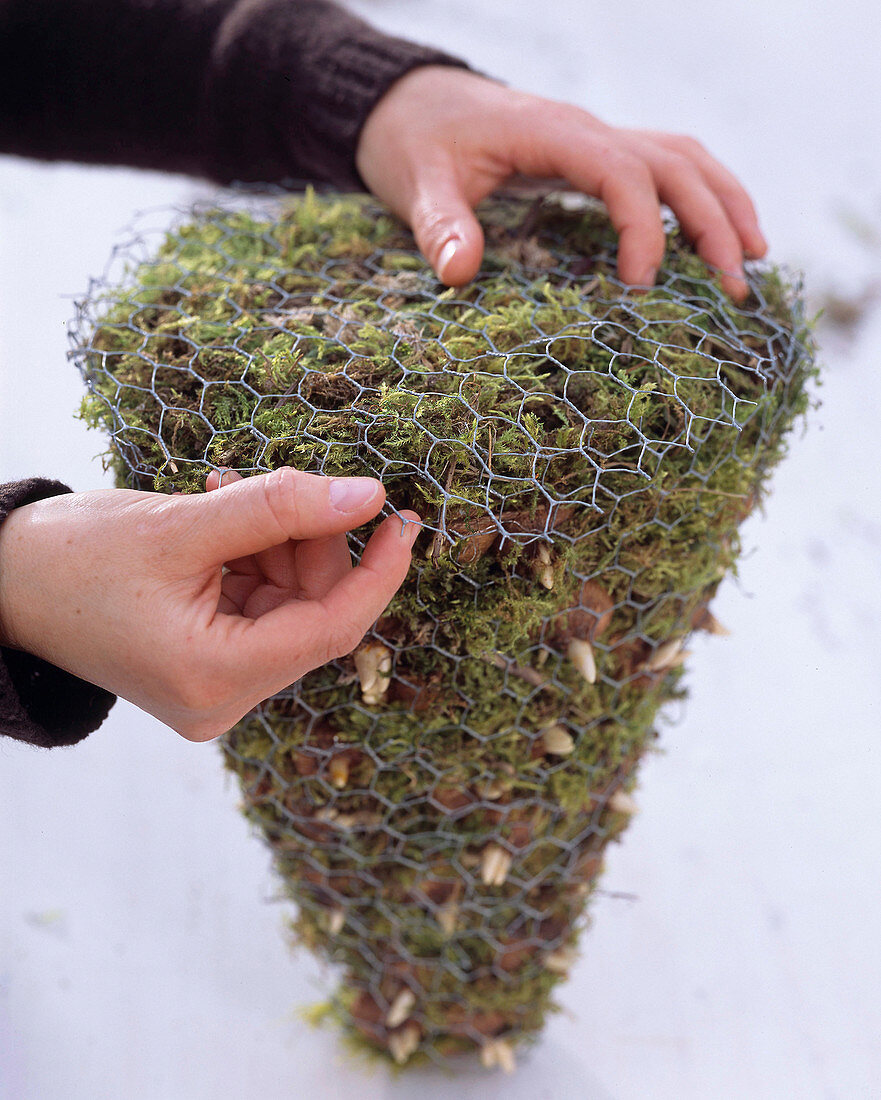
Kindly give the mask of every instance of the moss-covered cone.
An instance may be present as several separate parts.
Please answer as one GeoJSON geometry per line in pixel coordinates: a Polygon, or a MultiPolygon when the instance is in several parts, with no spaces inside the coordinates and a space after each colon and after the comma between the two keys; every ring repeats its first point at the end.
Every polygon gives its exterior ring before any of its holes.
{"type": "Polygon", "coordinates": [[[653,740],[657,707],[678,694],[685,638],[694,628],[714,628],[708,600],[738,554],[737,527],[755,506],[794,417],[804,410],[812,356],[795,291],[773,273],[753,271],[749,303],[735,308],[673,229],[657,287],[637,294],[615,280],[615,237],[599,208],[567,196],[495,201],[481,209],[488,243],[483,273],[468,287],[445,291],[419,257],[409,233],[365,199],[307,197],[264,217],[235,211],[207,213],[169,233],[155,259],[135,267],[122,290],[101,293],[80,312],[78,357],[90,384],[84,415],[111,431],[120,482],[167,491],[201,491],[208,467],[229,466],[246,474],[286,464],[329,474],[378,474],[396,508],[414,508],[427,522],[408,581],[355,655],[319,669],[242,721],[224,740],[225,761],[240,777],[248,816],[262,828],[298,912],[298,938],[345,970],[331,1011],[360,1042],[405,1063],[479,1048],[486,1064],[510,1065],[514,1045],[536,1035],[573,957],[578,923],[601,868],[604,847],[628,824],[636,767],[653,740]]]}

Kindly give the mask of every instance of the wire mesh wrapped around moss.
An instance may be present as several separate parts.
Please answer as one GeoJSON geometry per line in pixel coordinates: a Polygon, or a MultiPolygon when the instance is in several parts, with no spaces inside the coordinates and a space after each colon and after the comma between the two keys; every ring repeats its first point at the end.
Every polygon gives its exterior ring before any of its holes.
{"type": "Polygon", "coordinates": [[[343,982],[328,1009],[359,1043],[404,1064],[478,1050],[485,1065],[511,1069],[516,1046],[535,1037],[572,962],[585,906],[601,871],[604,848],[631,819],[636,766],[653,741],[657,708],[677,695],[688,633],[718,627],[708,603],[738,554],[738,526],[756,505],[794,419],[805,410],[813,359],[797,292],[772,271],[751,271],[749,302],[736,308],[672,227],[657,287],[638,294],[615,280],[615,237],[599,207],[571,195],[497,199],[481,208],[488,246],[482,274],[468,287],[444,290],[421,259],[408,232],[365,198],[307,196],[263,211],[205,210],[167,234],[156,254],[125,250],[130,270],[120,290],[96,285],[75,327],[76,356],[89,383],[85,417],[110,431],[119,483],[165,491],[201,491],[208,468],[226,466],[247,474],[288,464],[314,472],[379,475],[395,508],[414,508],[427,522],[408,581],[355,654],[319,669],[244,719],[222,742],[227,765],[240,776],[246,814],[264,831],[286,889],[299,906],[298,939],[343,968],[343,982]]]}

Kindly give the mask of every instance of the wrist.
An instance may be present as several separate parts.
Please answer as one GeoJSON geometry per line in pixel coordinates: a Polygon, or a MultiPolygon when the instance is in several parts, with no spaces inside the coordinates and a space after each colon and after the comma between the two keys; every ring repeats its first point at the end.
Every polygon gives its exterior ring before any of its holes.
{"type": "Polygon", "coordinates": [[[22,615],[20,608],[22,586],[27,587],[28,582],[21,574],[22,549],[26,549],[23,557],[27,558],[26,548],[22,548],[22,527],[27,525],[29,504],[12,512],[0,527],[0,645],[6,648],[21,649],[25,648],[21,640],[23,632],[22,615]]]}
{"type": "Polygon", "coordinates": [[[22,571],[33,558],[33,552],[21,554],[20,540],[24,537],[23,528],[28,525],[28,507],[37,502],[51,497],[70,494],[70,487],[56,480],[43,478],[31,478],[0,485],[0,645],[10,648],[25,648],[20,623],[23,613],[17,609],[22,602],[26,613],[29,604],[34,605],[39,593],[39,577],[29,593],[22,571]],[[25,585],[25,599],[21,601],[21,584],[25,585]]]}

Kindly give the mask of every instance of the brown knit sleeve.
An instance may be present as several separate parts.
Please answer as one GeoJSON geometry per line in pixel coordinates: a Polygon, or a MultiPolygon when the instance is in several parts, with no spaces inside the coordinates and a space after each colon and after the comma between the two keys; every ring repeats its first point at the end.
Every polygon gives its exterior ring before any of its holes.
{"type": "Polygon", "coordinates": [[[353,161],[357,138],[370,110],[389,87],[414,67],[426,64],[465,65],[442,52],[383,34],[328,0],[0,0],[0,151],[41,158],[122,164],[205,175],[223,182],[315,179],[345,187],[362,186],[353,161]]]}
{"type": "MultiPolygon", "coordinates": [[[[34,655],[0,646],[0,734],[41,747],[71,745],[81,740],[104,721],[116,697],[105,690],[76,677],[34,655]]],[[[0,486],[0,525],[13,509],[40,499],[71,492],[70,488],[57,481],[33,478],[0,486]]]]}

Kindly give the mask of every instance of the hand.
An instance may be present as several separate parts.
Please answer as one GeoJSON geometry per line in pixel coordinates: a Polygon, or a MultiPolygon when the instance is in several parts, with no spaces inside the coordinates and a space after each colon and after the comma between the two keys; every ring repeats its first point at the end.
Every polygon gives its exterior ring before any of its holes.
{"type": "Polygon", "coordinates": [[[665,251],[660,201],[671,207],[702,259],[723,271],[722,287],[738,301],[747,294],[741,261],[762,256],[767,249],[752,203],[739,182],[695,140],[687,137],[611,127],[579,108],[515,91],[482,77],[452,67],[428,66],[414,70],[395,83],[370,113],[360,135],[355,162],[367,186],[412,227],[418,245],[444,284],[461,285],[476,276],[483,253],[483,234],[471,208],[515,173],[537,178],[558,178],[603,201],[620,236],[618,266],[623,282],[651,286],[665,251]]]}
{"type": "Polygon", "coordinates": [[[240,480],[204,495],[174,496],[115,489],[52,497],[16,509],[0,528],[0,644],[23,649],[132,701],[192,741],[208,740],[224,732],[259,702],[329,660],[352,650],[386,607],[406,575],[419,522],[412,511],[386,518],[369,539],[359,565],[353,568],[344,533],[375,517],[386,498],[381,482],[372,478],[328,478],[288,469],[240,480]]]}

